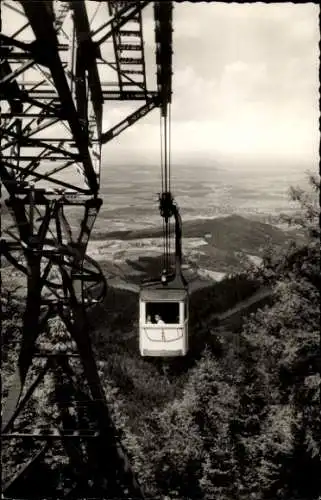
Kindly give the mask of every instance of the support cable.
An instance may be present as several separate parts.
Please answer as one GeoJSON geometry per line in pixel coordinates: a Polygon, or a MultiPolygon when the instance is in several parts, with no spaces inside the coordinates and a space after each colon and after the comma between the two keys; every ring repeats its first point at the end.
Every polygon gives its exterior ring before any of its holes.
{"type": "Polygon", "coordinates": [[[161,163],[161,181],[162,193],[164,190],[164,166],[163,149],[163,136],[162,121],[162,117],[160,113],[160,145],[161,163]]]}
{"type": "Polygon", "coordinates": [[[168,168],[169,186],[169,191],[171,191],[171,106],[169,103],[168,108],[169,119],[168,122],[168,168]]]}
{"type": "MultiPolygon", "coordinates": [[[[167,107],[168,107],[168,157],[168,191],[171,192],[171,107],[170,102],[167,107]]],[[[171,251],[171,228],[169,224],[169,238],[168,243],[169,247],[168,249],[169,257],[170,259],[171,251]]]]}
{"type": "Polygon", "coordinates": [[[170,152],[171,144],[171,118],[169,105],[167,104],[164,112],[164,108],[161,109],[160,125],[161,143],[161,164],[162,186],[162,190],[161,213],[163,220],[164,262],[164,269],[168,274],[170,271],[172,266],[171,257],[171,232],[170,219],[172,215],[172,208],[171,210],[172,199],[170,190],[171,188],[171,156],[170,152]]]}
{"type": "MultiPolygon", "coordinates": [[[[162,115],[160,112],[160,143],[161,165],[161,193],[165,192],[164,191],[164,158],[163,149],[164,147],[163,130],[162,115]]],[[[167,269],[166,256],[166,239],[165,235],[166,231],[165,224],[165,220],[163,217],[163,269],[167,269]]]]}
{"type": "MultiPolygon", "coordinates": [[[[167,114],[167,110],[166,108],[166,113],[163,120],[164,126],[164,166],[165,188],[164,190],[167,194],[168,190],[168,152],[167,154],[168,149],[168,145],[167,114]]],[[[166,252],[166,270],[169,271],[169,220],[166,216],[165,223],[165,232],[166,252]]]]}
{"type": "MultiPolygon", "coordinates": [[[[168,103],[166,109],[165,122],[166,144],[166,152],[165,150],[166,157],[166,192],[169,193],[169,197],[171,198],[171,176],[170,153],[170,143],[171,145],[170,136],[171,131],[170,120],[170,108],[168,103]]],[[[167,220],[167,250],[168,268],[170,272],[172,264],[171,259],[171,233],[170,216],[167,220]]]]}

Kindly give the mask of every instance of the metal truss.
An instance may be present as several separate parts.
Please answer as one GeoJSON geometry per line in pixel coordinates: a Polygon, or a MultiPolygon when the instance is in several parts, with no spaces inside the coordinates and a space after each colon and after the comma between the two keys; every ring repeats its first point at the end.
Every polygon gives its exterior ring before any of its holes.
{"type": "MultiPolygon", "coordinates": [[[[25,478],[59,442],[67,457],[71,471],[70,486],[62,494],[67,498],[102,496],[106,498],[143,497],[143,493],[136,480],[109,413],[93,353],[88,330],[87,311],[104,298],[107,285],[99,265],[86,254],[87,244],[102,202],[99,197],[102,146],[158,106],[165,113],[171,98],[172,2],[112,1],[2,0],[0,6],[1,25],[0,42],[0,93],[1,115],[0,171],[1,183],[8,194],[6,206],[14,224],[7,226],[1,241],[1,253],[26,279],[26,303],[17,366],[2,415],[2,441],[16,451],[29,450],[25,457],[20,454],[18,467],[3,483],[4,498],[18,498],[22,490],[25,499],[37,495],[26,487],[25,478]],[[149,90],[143,40],[143,11],[148,4],[154,4],[154,11],[157,88],[149,90]],[[52,393],[46,405],[57,407],[56,415],[44,429],[36,414],[32,424],[25,421],[25,408],[33,399],[48,376],[52,383],[52,393]],[[138,101],[137,109],[107,131],[103,129],[107,101],[138,101]],[[60,329],[65,332],[63,353],[57,348],[60,329]],[[61,328],[51,326],[56,320],[61,328]],[[34,363],[41,358],[40,366],[34,363]]],[[[58,490],[54,496],[62,496],[58,490]]]]}

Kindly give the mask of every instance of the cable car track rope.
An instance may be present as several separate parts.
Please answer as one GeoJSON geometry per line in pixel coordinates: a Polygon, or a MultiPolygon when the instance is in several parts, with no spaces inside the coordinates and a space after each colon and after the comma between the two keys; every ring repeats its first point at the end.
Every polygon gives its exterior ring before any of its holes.
{"type": "MultiPolygon", "coordinates": [[[[171,191],[171,156],[170,152],[171,146],[171,111],[170,104],[166,104],[165,113],[161,107],[160,124],[160,137],[161,159],[161,174],[162,196],[169,196],[168,201],[171,197],[170,193],[171,191]]],[[[170,273],[171,263],[170,259],[171,255],[171,235],[170,218],[166,213],[163,217],[163,267],[166,273],[170,273]]]]}

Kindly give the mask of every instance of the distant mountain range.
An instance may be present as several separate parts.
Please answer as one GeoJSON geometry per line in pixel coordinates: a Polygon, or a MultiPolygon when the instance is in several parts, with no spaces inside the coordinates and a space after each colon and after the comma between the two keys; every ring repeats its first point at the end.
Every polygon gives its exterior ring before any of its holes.
{"type": "MultiPolygon", "coordinates": [[[[218,248],[233,250],[238,250],[257,251],[259,247],[263,246],[269,241],[275,244],[283,244],[287,239],[287,233],[272,225],[234,214],[229,216],[208,219],[188,220],[183,223],[183,237],[188,238],[206,238],[207,241],[218,248]]],[[[136,230],[106,232],[103,236],[107,239],[119,239],[126,240],[162,237],[163,231],[161,227],[136,230]]],[[[93,239],[98,239],[97,232],[93,239]]]]}
{"type": "MultiPolygon", "coordinates": [[[[274,248],[284,247],[291,239],[300,237],[289,231],[284,231],[274,226],[237,215],[232,215],[225,217],[185,221],[183,225],[183,241],[184,271],[188,278],[197,275],[207,279],[220,279],[226,274],[242,272],[250,262],[260,263],[265,248],[270,245],[274,248]],[[200,243],[188,246],[192,238],[200,243]]],[[[162,244],[161,239],[163,235],[162,227],[149,229],[122,231],[116,231],[96,234],[91,247],[91,255],[101,261],[110,261],[106,269],[113,274],[121,271],[126,278],[137,283],[142,277],[159,275],[162,267],[162,244]],[[117,270],[112,271],[112,259],[107,257],[108,251],[111,245],[115,245],[115,241],[119,242],[121,258],[117,259],[117,270]],[[155,247],[155,240],[159,239],[159,246],[155,247]]]]}
{"type": "MultiPolygon", "coordinates": [[[[224,276],[243,272],[251,262],[260,264],[264,250],[268,245],[276,249],[286,246],[293,239],[299,240],[303,237],[293,231],[285,231],[272,225],[234,214],[230,216],[211,219],[188,220],[183,223],[183,271],[187,281],[201,280],[204,284],[215,281],[220,281],[224,276]]],[[[163,260],[162,256],[163,246],[162,238],[163,234],[161,227],[153,228],[110,232],[94,231],[88,249],[88,254],[99,263],[111,287],[119,278],[130,284],[139,285],[143,279],[151,277],[159,277],[163,266],[163,260]]],[[[11,278],[15,275],[19,271],[13,271],[11,278]]]]}

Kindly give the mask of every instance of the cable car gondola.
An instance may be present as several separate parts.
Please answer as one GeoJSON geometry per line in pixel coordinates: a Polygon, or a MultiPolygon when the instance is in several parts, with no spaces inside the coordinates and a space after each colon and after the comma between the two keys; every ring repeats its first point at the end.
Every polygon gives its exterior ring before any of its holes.
{"type": "Polygon", "coordinates": [[[147,282],[142,285],[139,296],[139,348],[142,356],[157,356],[161,357],[174,356],[185,356],[188,350],[188,287],[181,270],[182,252],[181,246],[182,232],[182,223],[178,208],[174,202],[171,192],[170,152],[171,146],[171,110],[170,106],[171,92],[163,97],[160,108],[161,114],[160,118],[161,150],[161,169],[162,191],[159,197],[159,203],[160,213],[164,221],[164,268],[161,279],[147,282]],[[170,232],[171,228],[169,222],[173,216],[175,221],[175,270],[173,274],[170,264],[170,232]]]}
{"type": "Polygon", "coordinates": [[[179,356],[185,356],[188,350],[188,290],[187,283],[181,271],[181,218],[177,207],[173,202],[171,193],[165,191],[160,198],[160,205],[161,213],[167,223],[173,214],[175,221],[175,270],[174,274],[168,274],[166,267],[159,280],[150,281],[142,285],[139,298],[139,348],[142,356],[156,356],[160,357],[179,356]]]}

